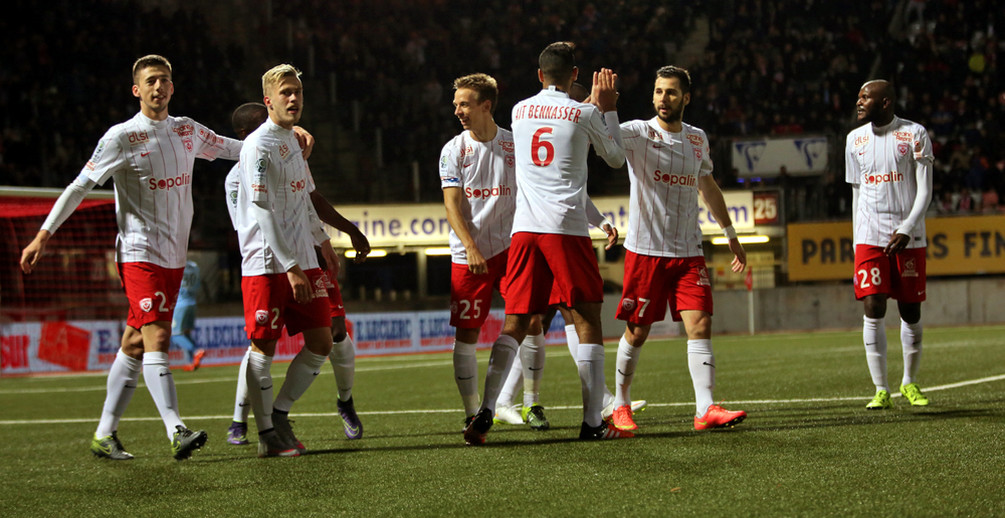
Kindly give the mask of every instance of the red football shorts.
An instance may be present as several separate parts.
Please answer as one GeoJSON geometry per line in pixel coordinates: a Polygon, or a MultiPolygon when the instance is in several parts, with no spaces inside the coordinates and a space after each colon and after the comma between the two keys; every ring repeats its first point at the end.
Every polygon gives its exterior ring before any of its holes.
{"type": "Polygon", "coordinates": [[[169,269],[147,262],[117,263],[121,282],[126,294],[129,305],[127,325],[136,329],[156,321],[172,322],[174,308],[179,290],[184,268],[169,269]]]}
{"type": "Polygon", "coordinates": [[[452,263],[451,276],[450,325],[456,328],[467,329],[477,329],[482,327],[489,313],[493,289],[499,292],[506,299],[506,280],[508,252],[504,251],[487,260],[488,273],[476,275],[470,272],[467,264],[452,263]]]}
{"type": "Polygon", "coordinates": [[[532,314],[543,313],[551,302],[561,302],[573,309],[578,302],[603,302],[603,282],[600,276],[596,255],[590,237],[522,232],[518,232],[512,236],[508,267],[509,272],[506,301],[506,314],[532,314]],[[554,288],[556,297],[551,297],[554,288]]]}
{"type": "Polygon", "coordinates": [[[891,257],[885,255],[883,247],[856,244],[855,257],[854,289],[856,298],[860,300],[869,295],[885,294],[901,302],[910,303],[920,303],[926,299],[926,247],[905,249],[891,257]]]}
{"type": "Polygon", "coordinates": [[[710,315],[714,312],[710,281],[704,258],[700,256],[683,258],[654,257],[626,251],[623,295],[617,310],[616,318],[640,325],[647,325],[664,320],[667,304],[670,308],[673,321],[682,321],[680,311],[689,310],[700,310],[710,315]]]}
{"type": "Polygon", "coordinates": [[[304,271],[308,278],[313,297],[305,304],[296,303],[286,273],[251,276],[242,278],[242,285],[245,319],[245,326],[249,339],[267,340],[280,338],[284,324],[289,335],[293,336],[305,330],[317,328],[329,328],[331,308],[321,268],[317,268],[304,271]]]}
{"type": "Polygon", "coordinates": [[[331,306],[330,315],[331,318],[341,317],[345,317],[346,315],[338,281],[333,281],[327,271],[328,270],[322,270],[322,275],[324,279],[330,306],[331,306]]]}

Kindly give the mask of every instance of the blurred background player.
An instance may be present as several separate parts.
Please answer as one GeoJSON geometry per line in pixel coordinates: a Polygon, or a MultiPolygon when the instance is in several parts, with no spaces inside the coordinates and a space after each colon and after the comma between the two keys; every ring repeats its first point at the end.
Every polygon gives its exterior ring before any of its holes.
{"type": "MultiPolygon", "coordinates": [[[[362,439],[363,427],[355,409],[352,393],[355,369],[355,350],[351,335],[347,330],[347,322],[337,279],[340,264],[330,246],[316,248],[325,278],[331,309],[331,329],[333,345],[329,358],[337,384],[337,406],[347,439],[362,439]]],[[[355,262],[364,262],[370,251],[369,242],[359,229],[336,211],[320,192],[315,190],[310,193],[312,205],[322,221],[349,235],[356,253],[355,262]]],[[[239,370],[233,421],[228,429],[227,442],[236,445],[249,444],[246,437],[248,415],[250,410],[246,372],[250,348],[243,358],[239,370]]],[[[246,103],[235,110],[232,116],[234,131],[241,139],[257,128],[268,118],[268,111],[265,105],[260,103],[246,103]]],[[[237,226],[235,215],[240,176],[236,165],[228,175],[225,186],[228,210],[233,224],[237,226]]]]}
{"type": "Polygon", "coordinates": [[[178,296],[172,320],[171,339],[171,344],[180,348],[185,352],[188,364],[184,366],[184,370],[191,371],[198,369],[205,354],[205,350],[197,347],[191,337],[191,333],[194,328],[198,290],[201,285],[199,268],[196,262],[186,260],[178,296]]]}
{"type": "Polygon", "coordinates": [[[591,142],[598,154],[612,167],[619,167],[625,162],[617,127],[615,75],[606,69],[594,74],[594,95],[602,109],[570,99],[568,93],[578,74],[571,44],[560,42],[547,46],[539,57],[538,78],[544,88],[540,93],[517,104],[512,110],[517,184],[517,201],[507,268],[509,272],[504,329],[492,347],[481,409],[464,431],[465,442],[470,445],[482,445],[492,424],[496,401],[504,378],[509,370],[520,342],[526,337],[533,315],[543,313],[549,305],[554,286],[559,300],[570,307],[581,343],[577,355],[584,405],[580,439],[602,439],[632,436],[628,433],[608,429],[601,416],[604,354],[600,318],[602,282],[589,234],[586,207],[587,155],[591,142]]]}
{"type": "Polygon", "coordinates": [[[109,371],[106,395],[101,418],[90,445],[93,454],[101,458],[127,460],[133,458],[124,448],[117,435],[118,424],[134,393],[141,369],[148,389],[165,425],[173,456],[179,460],[187,458],[207,441],[207,432],[188,430],[180,418],[175,387],[168,362],[172,315],[184,270],[193,211],[191,176],[195,158],[237,160],[241,146],[239,141],[218,136],[211,130],[189,118],[169,116],[168,106],[174,91],[170,61],[161,56],[149,55],[137,59],[132,68],[132,94],[139,100],[140,110],[132,119],[110,128],[100,140],[90,160],[58,199],[34,240],[22,251],[21,266],[28,275],[42,255],[47,241],[94,187],[113,178],[119,231],[116,241],[116,261],[129,304],[129,311],[120,349],[109,371]]]}
{"type": "Polygon", "coordinates": [[[904,367],[900,393],[914,406],[925,406],[930,402],[921,392],[915,378],[920,363],[922,343],[921,304],[925,299],[926,283],[926,252],[925,213],[931,201],[933,181],[932,169],[933,159],[932,144],[925,128],[917,123],[898,117],[894,114],[895,94],[892,85],[884,80],[873,80],[864,84],[860,90],[856,107],[858,121],[866,123],[850,132],[846,141],[846,181],[852,185],[855,258],[854,288],[856,297],[864,303],[863,336],[869,369],[876,391],[874,398],[866,405],[867,410],[892,408],[886,371],[887,342],[884,323],[888,297],[896,298],[901,319],[901,339],[904,367]]]}
{"type": "Polygon", "coordinates": [[[637,430],[630,405],[630,388],[641,351],[653,324],[664,319],[668,303],[674,321],[683,321],[687,337],[688,364],[696,400],[694,428],[700,430],[735,425],[747,417],[745,411],[729,411],[713,403],[715,364],[711,341],[712,290],[702,250],[702,235],[698,220],[699,213],[698,194],[729,240],[729,247],[734,256],[731,266],[732,272],[741,272],[746,266],[745,251],[739,242],[721,192],[712,175],[713,166],[707,136],[702,129],[682,122],[682,113],[691,100],[690,74],[684,68],[667,66],[657,70],[653,94],[653,104],[657,115],[648,121],[634,120],[621,124],[621,135],[625,146],[630,182],[629,225],[625,243],[626,252],[623,294],[616,314],[617,318],[626,321],[626,328],[618,347],[613,425],[622,430],[637,430]]]}

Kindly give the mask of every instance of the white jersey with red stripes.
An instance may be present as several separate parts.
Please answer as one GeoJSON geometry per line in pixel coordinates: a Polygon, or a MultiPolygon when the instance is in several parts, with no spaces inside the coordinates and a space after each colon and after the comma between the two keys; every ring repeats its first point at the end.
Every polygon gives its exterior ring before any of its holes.
{"type": "MultiPolygon", "coordinates": [[[[894,116],[893,122],[885,126],[877,127],[870,123],[859,127],[849,133],[845,144],[846,182],[858,185],[859,193],[857,212],[853,215],[854,227],[854,243],[885,247],[910,213],[918,193],[917,168],[918,162],[916,156],[930,157],[932,153],[932,144],[924,127],[914,122],[894,116]]],[[[923,216],[909,233],[910,241],[906,248],[919,248],[927,246],[923,216]]]]}
{"type": "Polygon", "coordinates": [[[103,136],[80,174],[100,185],[112,178],[114,185],[118,233],[116,241],[116,261],[121,263],[132,262],[147,262],[166,268],[183,268],[185,264],[193,211],[191,188],[194,160],[198,158],[213,160],[217,158],[237,160],[242,142],[216,135],[213,131],[187,117],[168,117],[162,121],[155,121],[138,112],[133,118],[110,128],[103,136]]]}
{"type": "Polygon", "coordinates": [[[700,177],[710,175],[713,169],[707,137],[702,129],[683,123],[681,132],[670,132],[662,129],[656,117],[647,121],[635,120],[620,124],[629,168],[630,187],[629,224],[624,247],[637,254],[660,257],[689,257],[702,256],[702,236],[699,223],[698,185],[700,177]]]}
{"type": "MultiPolygon", "coordinates": [[[[462,215],[479,250],[486,259],[490,258],[506,250],[509,246],[516,201],[516,183],[514,163],[514,144],[512,132],[498,127],[495,138],[488,142],[480,142],[473,138],[470,131],[465,131],[450,140],[442,149],[439,164],[441,188],[460,188],[463,194],[462,215]]],[[[452,262],[467,265],[466,249],[452,228],[449,234],[452,262]]]]}
{"type": "Polygon", "coordinates": [[[268,207],[274,218],[281,238],[301,269],[318,268],[318,262],[314,248],[316,241],[312,233],[318,224],[312,209],[310,194],[315,188],[313,181],[293,131],[282,128],[269,119],[248,136],[241,151],[235,217],[242,256],[242,276],[251,276],[282,273],[288,271],[277,258],[274,247],[283,245],[269,242],[249,207],[253,204],[268,207]]]}
{"type": "Polygon", "coordinates": [[[512,131],[514,136],[517,188],[516,210],[513,223],[513,232],[528,232],[588,236],[587,199],[586,185],[588,152],[591,143],[600,157],[619,157],[614,161],[622,161],[624,152],[608,132],[603,116],[595,106],[571,100],[567,93],[549,87],[538,94],[518,103],[512,110],[512,131]]]}

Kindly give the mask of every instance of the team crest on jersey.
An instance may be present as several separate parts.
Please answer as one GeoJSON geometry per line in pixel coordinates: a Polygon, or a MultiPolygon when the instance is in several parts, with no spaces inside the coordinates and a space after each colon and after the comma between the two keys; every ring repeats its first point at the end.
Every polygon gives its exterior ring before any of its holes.
{"type": "Polygon", "coordinates": [[[153,303],[152,298],[147,297],[139,301],[139,305],[140,309],[144,312],[150,312],[152,308],[153,303]]]}
{"type": "Polygon", "coordinates": [[[699,278],[697,282],[697,286],[710,286],[710,281],[708,272],[706,267],[702,267],[699,271],[699,278]]]}
{"type": "Polygon", "coordinates": [[[662,142],[663,138],[661,134],[653,129],[652,128],[648,128],[648,138],[651,140],[662,142]]]}
{"type": "Polygon", "coordinates": [[[897,146],[897,152],[900,157],[906,156],[910,152],[910,148],[909,144],[903,142],[899,142],[897,146]]]}
{"type": "Polygon", "coordinates": [[[515,166],[515,159],[513,155],[506,155],[505,160],[506,166],[511,168],[515,166]]]}
{"type": "Polygon", "coordinates": [[[635,308],[636,303],[634,299],[627,299],[627,298],[622,300],[622,307],[625,311],[630,312],[635,308]]]}
{"type": "Polygon", "coordinates": [[[127,140],[131,146],[143,144],[149,141],[149,137],[146,131],[140,132],[131,132],[127,134],[127,140]]]}
{"type": "Polygon", "coordinates": [[[905,261],[903,265],[903,270],[901,273],[901,277],[918,277],[919,275],[917,270],[916,259],[910,258],[905,261]]]}
{"type": "Polygon", "coordinates": [[[192,152],[194,147],[192,138],[185,138],[182,140],[185,147],[188,152],[192,152]]]}
{"type": "MultiPolygon", "coordinates": [[[[173,128],[173,130],[179,137],[192,136],[194,133],[194,129],[193,125],[189,124],[182,124],[173,128]]],[[[200,130],[200,136],[203,136],[204,130],[200,130]]]]}
{"type": "Polygon", "coordinates": [[[688,141],[694,146],[698,147],[702,147],[704,144],[704,139],[700,135],[694,134],[688,134],[687,137],[688,141]]]}
{"type": "Polygon", "coordinates": [[[269,314],[267,310],[257,310],[255,314],[255,320],[256,324],[263,325],[267,322],[268,318],[268,314],[269,314]]]}
{"type": "Polygon", "coordinates": [[[695,156],[696,160],[701,160],[703,155],[702,149],[699,147],[694,147],[693,149],[695,156]]]}

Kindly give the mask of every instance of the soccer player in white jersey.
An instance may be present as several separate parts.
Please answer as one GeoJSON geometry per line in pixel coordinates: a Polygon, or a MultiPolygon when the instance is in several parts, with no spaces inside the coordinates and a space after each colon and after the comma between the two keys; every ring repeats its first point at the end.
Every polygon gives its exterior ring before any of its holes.
{"type": "Polygon", "coordinates": [[[240,157],[240,179],[235,213],[242,256],[242,284],[246,329],[252,343],[247,370],[249,394],[258,427],[260,456],[297,456],[306,449],[294,435],[288,417],[289,408],[310,386],[332,348],[329,318],[330,308],[325,279],[314,252],[315,244],[330,246],[328,236],[321,231],[308,194],[315,189],[306,162],[297,149],[293,126],[301,116],[304,104],[303,89],[298,70],[286,64],[271,68],[262,77],[264,100],[270,118],[244,141],[240,157]],[[277,342],[285,325],[290,335],[302,332],[305,345],[289,366],[284,384],[274,401],[270,369],[277,342]]]}
{"type": "MultiPolygon", "coordinates": [[[[335,279],[337,275],[339,262],[330,246],[322,246],[320,250],[326,267],[324,271],[331,310],[330,316],[333,346],[329,356],[338,389],[337,405],[347,439],[362,439],[363,429],[355,409],[352,396],[355,368],[355,351],[351,336],[347,332],[346,315],[339,287],[335,279]]],[[[339,214],[317,189],[310,193],[312,205],[322,221],[348,234],[356,252],[356,262],[363,262],[370,251],[369,241],[358,228],[339,214]]],[[[249,444],[246,437],[248,415],[250,411],[246,371],[251,348],[243,357],[239,370],[233,421],[228,430],[227,443],[237,445],[249,444]]],[[[235,133],[242,139],[260,126],[268,117],[268,108],[262,103],[245,103],[236,109],[232,118],[235,133]]],[[[235,165],[228,175],[225,184],[228,210],[233,224],[237,229],[236,209],[240,175],[239,167],[235,165]]]]}
{"type": "Polygon", "coordinates": [[[691,81],[687,70],[673,65],[657,70],[652,100],[657,115],[649,120],[635,120],[623,123],[621,129],[627,156],[630,183],[629,226],[625,243],[626,252],[623,294],[617,312],[617,318],[626,321],[626,330],[620,340],[617,357],[615,407],[612,419],[614,426],[622,430],[637,430],[630,406],[630,388],[641,351],[653,323],[664,320],[668,303],[674,321],[683,321],[687,336],[688,364],[696,399],[694,429],[701,430],[735,425],[747,417],[744,411],[729,411],[713,403],[715,364],[711,341],[712,291],[702,249],[702,236],[698,221],[698,194],[729,239],[729,246],[734,255],[731,267],[734,272],[742,271],[746,264],[745,252],[735,233],[721,192],[714,179],[707,135],[699,128],[682,122],[683,111],[690,101],[691,81]]]}
{"type": "Polygon", "coordinates": [[[111,178],[114,182],[118,228],[116,243],[116,261],[129,304],[129,311],[120,349],[109,371],[106,397],[101,418],[90,446],[95,456],[117,460],[131,460],[117,436],[118,424],[135,391],[141,369],[148,389],[165,425],[174,457],[179,460],[187,458],[207,440],[206,432],[187,430],[179,415],[176,392],[168,362],[172,315],[185,265],[193,208],[191,188],[194,159],[237,159],[242,145],[239,141],[217,136],[213,131],[187,117],[171,117],[167,110],[174,90],[170,62],[162,56],[148,55],[136,60],[132,70],[132,94],[139,99],[140,111],[133,118],[110,128],[100,140],[91,158],[77,177],[60,196],[38,234],[22,252],[21,267],[25,273],[31,273],[52,234],[68,218],[90,190],[111,178]]]}
{"type": "Polygon", "coordinates": [[[581,343],[577,357],[583,393],[584,411],[580,439],[616,438],[632,435],[608,428],[602,418],[604,370],[600,306],[602,302],[602,281],[589,233],[586,212],[587,153],[591,144],[610,166],[619,168],[625,161],[617,125],[615,76],[608,68],[594,74],[594,95],[601,109],[569,99],[568,93],[578,74],[571,44],[559,42],[547,46],[539,57],[538,77],[544,88],[540,93],[517,104],[512,112],[517,184],[517,197],[507,269],[508,273],[505,328],[492,347],[481,408],[463,432],[468,445],[482,445],[493,421],[494,408],[503,378],[509,370],[519,343],[525,338],[533,315],[544,312],[550,301],[553,284],[557,284],[557,297],[571,309],[581,343]]]}
{"type": "MultiPolygon", "coordinates": [[[[541,316],[541,332],[536,331],[536,320],[532,319],[531,328],[521,347],[505,380],[496,403],[496,413],[493,420],[495,424],[505,423],[517,425],[526,423],[535,429],[542,429],[548,422],[537,419],[538,415],[532,412],[533,404],[537,403],[538,393],[544,362],[544,339],[556,312],[561,312],[565,324],[566,344],[575,365],[579,342],[571,312],[563,305],[555,303],[541,316]],[[520,385],[524,386],[524,405],[511,403],[520,385]],[[537,346],[537,354],[533,355],[526,353],[524,346],[529,340],[537,346]],[[527,365],[523,357],[528,357],[531,363],[527,365]]],[[[596,207],[588,198],[587,215],[590,224],[603,230],[607,235],[605,250],[610,250],[618,241],[618,230],[596,207]]],[[[601,416],[606,420],[612,415],[614,407],[614,396],[605,384],[602,389],[604,405],[601,416]]],[[[569,92],[570,98],[583,103],[589,96],[589,91],[580,83],[574,82],[569,92]]],[[[641,411],[648,403],[644,400],[632,401],[631,408],[635,411],[641,411]]]]}
{"type": "Polygon", "coordinates": [[[873,80],[864,84],[860,90],[856,107],[858,121],[866,123],[850,132],[845,143],[846,181],[852,185],[855,256],[854,289],[856,298],[864,302],[863,336],[869,369],[876,391],[874,398],[867,404],[866,409],[884,409],[892,407],[886,369],[887,344],[884,322],[888,297],[896,298],[901,319],[901,338],[904,367],[900,393],[914,406],[925,406],[930,402],[922,393],[916,380],[921,354],[922,335],[921,302],[925,300],[926,282],[926,252],[925,213],[932,197],[932,145],[924,126],[896,116],[894,112],[895,98],[893,86],[885,80],[873,80]]]}

